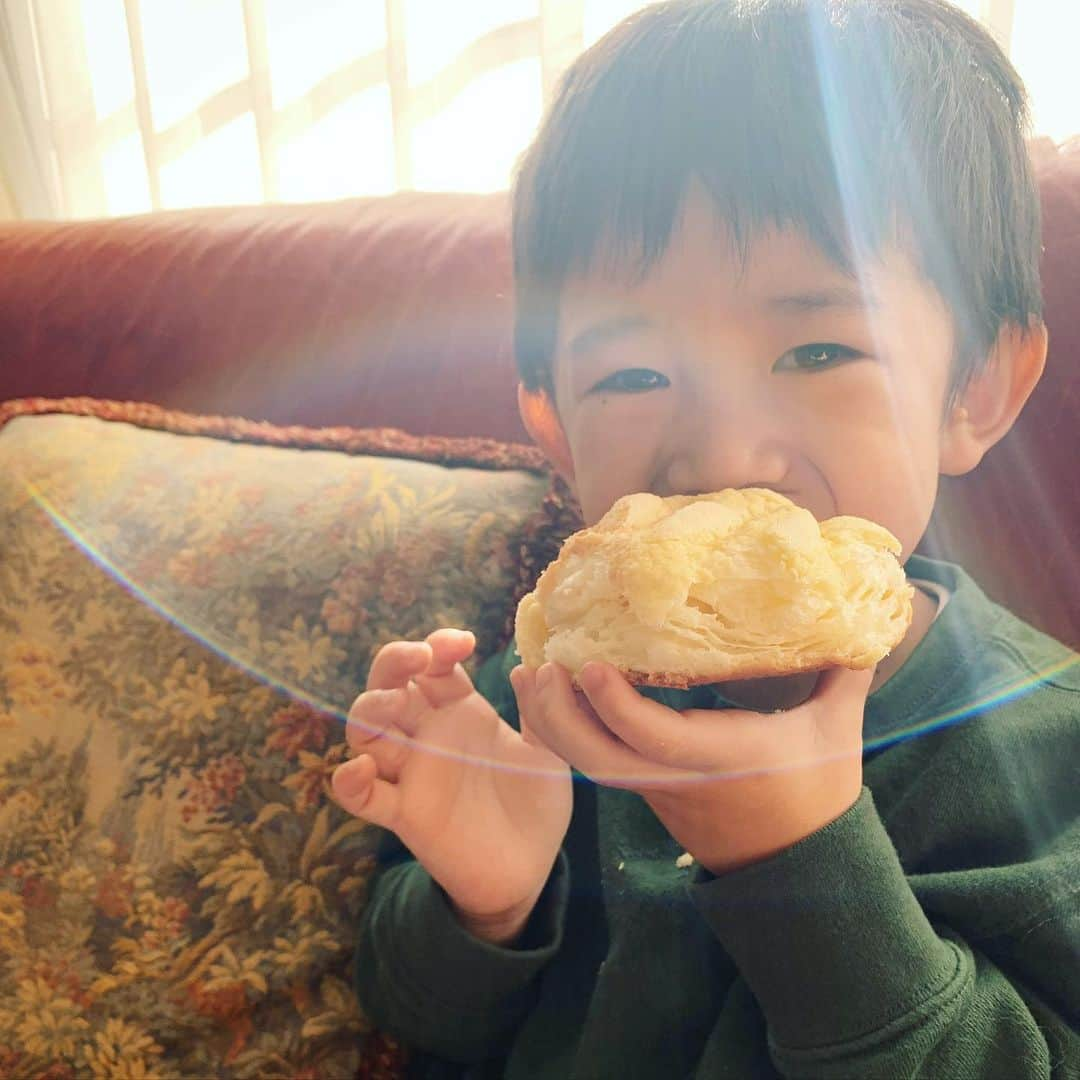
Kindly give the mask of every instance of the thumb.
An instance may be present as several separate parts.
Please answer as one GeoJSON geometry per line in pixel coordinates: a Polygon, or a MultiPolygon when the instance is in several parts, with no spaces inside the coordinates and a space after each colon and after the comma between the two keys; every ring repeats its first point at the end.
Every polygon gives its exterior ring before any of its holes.
{"type": "Polygon", "coordinates": [[[876,667],[854,670],[841,667],[834,667],[823,671],[812,693],[812,700],[835,705],[844,702],[851,703],[855,702],[864,703],[876,672],[876,667]]]}
{"type": "Polygon", "coordinates": [[[831,738],[843,740],[857,738],[861,741],[864,712],[869,691],[876,669],[858,670],[832,668],[822,674],[811,698],[803,707],[809,706],[813,709],[821,730],[831,738]]]}

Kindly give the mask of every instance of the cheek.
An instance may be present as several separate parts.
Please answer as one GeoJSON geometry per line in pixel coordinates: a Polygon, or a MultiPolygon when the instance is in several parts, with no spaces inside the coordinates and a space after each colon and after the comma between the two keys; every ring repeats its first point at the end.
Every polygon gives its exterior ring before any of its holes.
{"type": "Polygon", "coordinates": [[[580,405],[568,420],[567,431],[575,469],[575,488],[587,523],[592,524],[602,516],[620,496],[648,489],[652,484],[662,452],[668,409],[658,399],[661,395],[644,394],[592,399],[580,405]]]}
{"type": "Polygon", "coordinates": [[[922,401],[885,378],[865,388],[864,392],[849,394],[842,406],[835,409],[832,414],[844,418],[836,430],[838,439],[844,433],[861,443],[874,447],[875,458],[883,456],[920,465],[933,457],[937,433],[936,414],[922,401]]]}
{"type": "Polygon", "coordinates": [[[923,379],[905,379],[890,377],[882,380],[878,402],[874,406],[880,427],[887,428],[899,467],[904,467],[925,479],[928,473],[936,483],[944,389],[923,379]]]}
{"type": "Polygon", "coordinates": [[[940,401],[917,385],[902,383],[881,372],[879,378],[865,380],[858,389],[848,386],[845,402],[830,412],[839,422],[822,429],[824,444],[821,464],[833,488],[839,511],[869,518],[891,529],[909,554],[925,529],[937,493],[940,401]]]}

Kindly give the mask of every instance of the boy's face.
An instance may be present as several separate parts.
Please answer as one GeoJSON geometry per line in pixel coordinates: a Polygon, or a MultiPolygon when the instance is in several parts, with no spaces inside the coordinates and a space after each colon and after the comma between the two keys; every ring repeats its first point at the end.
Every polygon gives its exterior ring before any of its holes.
{"type": "Polygon", "coordinates": [[[622,495],[643,490],[663,495],[755,486],[777,489],[821,519],[845,513],[866,517],[893,531],[909,555],[925,530],[936,494],[942,446],[944,408],[954,347],[952,320],[942,299],[898,250],[888,250],[851,280],[798,230],[763,233],[751,244],[745,264],[737,258],[703,191],[692,189],[666,253],[641,284],[619,284],[595,275],[569,281],[563,292],[554,376],[556,404],[572,458],[573,480],[587,523],[592,524],[622,495]]]}

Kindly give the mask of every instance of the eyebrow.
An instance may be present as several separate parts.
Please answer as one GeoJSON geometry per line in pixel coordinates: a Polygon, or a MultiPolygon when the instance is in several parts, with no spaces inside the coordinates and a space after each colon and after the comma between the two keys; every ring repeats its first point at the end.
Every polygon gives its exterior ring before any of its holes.
{"type": "Polygon", "coordinates": [[[592,325],[573,337],[567,348],[572,356],[579,357],[614,340],[642,332],[653,325],[650,320],[640,315],[618,316],[604,320],[592,325]]]}
{"type": "MultiPolygon", "coordinates": [[[[882,304],[876,297],[858,288],[839,285],[822,289],[772,296],[764,299],[763,306],[775,310],[803,313],[834,309],[859,310],[879,310],[882,304]]],[[[652,321],[641,315],[625,315],[605,319],[588,327],[573,337],[567,347],[573,357],[580,357],[613,341],[642,332],[652,327],[652,321]]]]}
{"type": "Polygon", "coordinates": [[[856,287],[838,286],[829,288],[790,294],[784,294],[768,297],[764,303],[768,308],[798,312],[808,312],[831,309],[876,310],[880,309],[881,303],[876,297],[856,287]]]}

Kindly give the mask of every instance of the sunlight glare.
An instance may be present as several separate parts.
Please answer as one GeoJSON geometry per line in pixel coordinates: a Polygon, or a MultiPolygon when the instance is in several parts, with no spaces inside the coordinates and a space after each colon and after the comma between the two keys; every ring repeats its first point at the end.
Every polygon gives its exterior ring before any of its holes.
{"type": "Polygon", "coordinates": [[[281,146],[278,151],[278,195],[284,201],[304,201],[390,194],[396,189],[392,121],[388,86],[384,84],[351,97],[301,134],[281,146]]]}
{"type": "Polygon", "coordinates": [[[538,15],[538,0],[472,0],[468,3],[448,3],[444,0],[405,0],[405,42],[409,82],[413,87],[427,82],[453,61],[455,57],[475,40],[498,27],[519,21],[534,18],[538,15]]]}
{"type": "Polygon", "coordinates": [[[253,114],[246,113],[197,142],[177,159],[161,167],[161,196],[163,208],[170,208],[257,203],[262,201],[262,189],[258,147],[253,114]]]}
{"type": "Polygon", "coordinates": [[[81,0],[82,25],[96,116],[100,119],[107,117],[134,101],[134,87],[128,33],[123,0],[81,0]]]}
{"type": "Polygon", "coordinates": [[[443,110],[413,132],[414,180],[416,188],[426,190],[488,192],[504,189],[514,163],[534,134],[541,112],[541,82],[538,58],[529,58],[497,69],[476,79],[443,110]]]}
{"type": "Polygon", "coordinates": [[[273,108],[279,109],[299,99],[326,77],[362,57],[384,49],[386,44],[385,6],[381,3],[365,3],[354,0],[308,0],[302,5],[293,0],[264,0],[273,108]]]}
{"type": "Polygon", "coordinates": [[[101,167],[107,210],[110,215],[140,214],[152,210],[152,201],[141,138],[136,132],[103,150],[101,156],[101,167]]]}
{"type": "Polygon", "coordinates": [[[626,16],[646,6],[641,0],[585,0],[583,12],[583,43],[586,48],[591,45],[626,16]]]}
{"type": "Polygon", "coordinates": [[[1080,70],[1076,57],[1077,44],[1080,39],[1080,4],[1074,0],[1021,0],[1015,7],[1011,55],[1014,64],[1026,83],[1030,95],[1034,134],[1050,136],[1059,141],[1080,133],[1080,70]]]}
{"type": "Polygon", "coordinates": [[[208,99],[222,90],[249,77],[245,31],[240,0],[186,0],[181,5],[172,0],[141,0],[144,46],[155,130],[163,131],[195,111],[208,99]]]}

